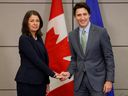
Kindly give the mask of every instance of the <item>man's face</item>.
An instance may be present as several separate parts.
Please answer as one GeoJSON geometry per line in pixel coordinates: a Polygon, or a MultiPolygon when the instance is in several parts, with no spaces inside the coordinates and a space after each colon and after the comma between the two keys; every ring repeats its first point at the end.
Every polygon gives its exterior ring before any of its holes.
{"type": "Polygon", "coordinates": [[[88,25],[89,21],[90,15],[86,9],[84,8],[80,8],[76,10],[76,12],[75,16],[76,20],[78,23],[80,27],[84,28],[88,25]]]}

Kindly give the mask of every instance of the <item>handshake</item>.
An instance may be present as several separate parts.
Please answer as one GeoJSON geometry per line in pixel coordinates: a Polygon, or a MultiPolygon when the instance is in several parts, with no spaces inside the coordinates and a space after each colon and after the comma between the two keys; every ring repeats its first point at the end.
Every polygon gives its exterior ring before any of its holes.
{"type": "Polygon", "coordinates": [[[69,78],[70,77],[70,73],[68,72],[62,72],[59,74],[60,73],[55,73],[55,74],[54,78],[59,79],[61,81],[63,81],[69,78]]]}

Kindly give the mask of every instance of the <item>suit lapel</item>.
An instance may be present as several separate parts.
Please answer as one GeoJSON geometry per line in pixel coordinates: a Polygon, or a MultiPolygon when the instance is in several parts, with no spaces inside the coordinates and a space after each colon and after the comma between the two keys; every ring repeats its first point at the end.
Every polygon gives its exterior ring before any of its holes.
{"type": "Polygon", "coordinates": [[[48,59],[47,51],[43,42],[42,38],[41,37],[37,38],[39,39],[39,41],[41,44],[43,48],[41,49],[38,45],[38,50],[39,50],[41,55],[44,56],[45,53],[45,55],[48,59]]]}
{"type": "Polygon", "coordinates": [[[35,40],[33,40],[35,39],[31,37],[30,40],[31,38],[31,43],[36,52],[38,52],[39,53],[37,45],[35,40]]]}
{"type": "Polygon", "coordinates": [[[45,60],[46,58],[48,63],[48,57],[47,52],[44,45],[42,39],[40,38],[42,37],[38,38],[41,43],[42,43],[42,48],[44,49],[42,49],[38,46],[36,41],[32,38],[30,39],[32,39],[32,43],[33,47],[39,56],[43,57],[41,58],[45,57],[45,60]]]}
{"type": "Polygon", "coordinates": [[[78,51],[83,58],[84,52],[83,54],[83,50],[80,42],[79,29],[78,27],[75,31],[75,37],[74,35],[75,39],[73,40],[76,40],[76,45],[77,43],[76,47],[77,46],[79,51],[78,51]]]}
{"type": "Polygon", "coordinates": [[[89,50],[92,44],[94,37],[94,33],[93,35],[94,31],[94,28],[92,24],[91,24],[88,36],[88,39],[86,47],[85,56],[87,56],[89,50]]]}

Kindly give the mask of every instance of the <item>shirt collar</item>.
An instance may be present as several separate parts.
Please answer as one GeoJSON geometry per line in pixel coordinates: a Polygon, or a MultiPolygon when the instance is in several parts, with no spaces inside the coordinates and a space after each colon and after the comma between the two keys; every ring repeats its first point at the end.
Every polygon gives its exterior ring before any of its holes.
{"type": "MultiPolygon", "coordinates": [[[[91,24],[90,21],[87,26],[84,30],[85,30],[85,32],[89,33],[90,28],[91,24]]],[[[83,28],[79,27],[79,29],[82,33],[83,29],[83,28]]]]}

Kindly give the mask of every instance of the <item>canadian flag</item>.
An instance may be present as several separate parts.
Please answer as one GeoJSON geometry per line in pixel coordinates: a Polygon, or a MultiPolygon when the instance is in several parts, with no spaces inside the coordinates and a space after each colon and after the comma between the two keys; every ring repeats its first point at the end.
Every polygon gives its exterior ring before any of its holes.
{"type": "MultiPolygon", "coordinates": [[[[63,72],[61,71],[66,71],[67,68],[70,62],[70,57],[71,57],[69,45],[67,35],[68,35],[65,21],[63,8],[61,0],[52,0],[51,11],[49,20],[48,25],[48,27],[45,40],[45,45],[47,49],[49,58],[49,65],[51,69],[58,73],[63,72]]],[[[65,81],[60,81],[53,78],[50,78],[50,92],[48,96],[73,96],[73,78],[70,79],[65,81]]]]}

